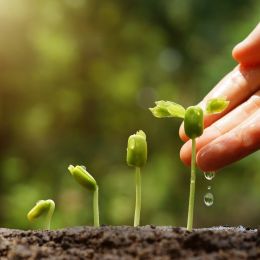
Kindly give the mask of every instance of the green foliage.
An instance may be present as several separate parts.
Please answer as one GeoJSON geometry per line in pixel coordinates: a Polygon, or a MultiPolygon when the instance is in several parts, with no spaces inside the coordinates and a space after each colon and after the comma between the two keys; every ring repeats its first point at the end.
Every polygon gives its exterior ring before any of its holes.
{"type": "Polygon", "coordinates": [[[154,108],[150,108],[150,110],[155,117],[160,118],[169,117],[173,117],[184,118],[185,113],[185,109],[180,105],[176,103],[168,101],[157,101],[155,102],[156,106],[154,108]]]}
{"type": "Polygon", "coordinates": [[[207,101],[206,106],[206,113],[209,114],[214,114],[223,112],[228,106],[229,105],[229,101],[226,100],[226,98],[215,98],[207,101]]]}

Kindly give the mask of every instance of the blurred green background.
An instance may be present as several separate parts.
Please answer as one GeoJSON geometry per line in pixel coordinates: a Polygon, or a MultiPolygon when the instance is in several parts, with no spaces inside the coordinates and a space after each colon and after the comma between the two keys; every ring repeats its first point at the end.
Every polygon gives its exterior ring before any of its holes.
{"type": "MultiPolygon", "coordinates": [[[[53,228],[92,224],[92,195],[79,186],[66,170],[69,164],[85,165],[100,185],[100,203],[101,223],[115,225],[133,225],[135,194],[133,169],[128,167],[125,162],[127,137],[142,128],[147,134],[149,149],[149,160],[142,173],[143,179],[142,224],[186,226],[186,222],[189,182],[189,169],[179,161],[180,140],[178,136],[179,120],[156,120],[148,110],[156,99],[166,99],[179,102],[185,106],[197,103],[219,80],[235,66],[230,54],[233,46],[245,37],[259,21],[260,5],[259,0],[223,0],[217,1],[193,0],[124,0],[103,1],[85,0],[0,0],[0,161],[0,227],[25,228],[40,227],[39,220],[32,224],[27,221],[26,214],[37,200],[51,198],[55,200],[57,208],[53,221],[53,228]]],[[[211,183],[198,172],[195,215],[195,227],[205,227],[215,225],[258,225],[260,217],[260,177],[259,152],[220,171],[211,183]],[[203,197],[210,183],[215,197],[214,205],[209,207],[204,206],[203,197]]]]}

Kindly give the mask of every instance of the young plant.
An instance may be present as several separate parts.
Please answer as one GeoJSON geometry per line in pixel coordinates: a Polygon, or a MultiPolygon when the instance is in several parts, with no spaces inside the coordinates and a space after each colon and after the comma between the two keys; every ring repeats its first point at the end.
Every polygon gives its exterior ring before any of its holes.
{"type": "Polygon", "coordinates": [[[93,197],[93,203],[94,221],[94,225],[95,227],[99,227],[100,226],[99,221],[99,188],[95,180],[87,171],[84,166],[76,166],[70,165],[68,168],[68,169],[77,182],[85,188],[93,192],[94,192],[93,197]]]}
{"type": "Polygon", "coordinates": [[[35,206],[31,209],[27,215],[28,220],[31,221],[32,221],[39,217],[43,215],[46,215],[44,227],[44,229],[50,229],[51,220],[55,209],[55,204],[53,200],[47,199],[49,200],[41,200],[37,202],[35,206]]]}
{"type": "Polygon", "coordinates": [[[135,167],[135,171],[136,193],[136,202],[135,206],[134,225],[135,227],[140,225],[140,221],[141,201],[141,167],[142,167],[146,164],[147,158],[147,146],[146,137],[145,133],[141,130],[135,134],[130,136],[128,140],[127,152],[127,156],[126,160],[128,165],[131,166],[135,167]]]}
{"type": "Polygon", "coordinates": [[[167,101],[159,101],[155,102],[156,106],[154,108],[150,108],[150,110],[154,116],[158,118],[173,117],[184,119],[184,129],[186,134],[192,141],[192,148],[191,171],[190,186],[189,203],[188,210],[187,229],[192,231],[193,223],[194,202],[195,196],[196,168],[196,138],[202,135],[204,128],[204,113],[209,114],[214,114],[219,113],[225,110],[230,103],[224,98],[214,98],[207,101],[205,112],[198,106],[191,106],[186,109],[180,105],[173,102],[167,101]]]}

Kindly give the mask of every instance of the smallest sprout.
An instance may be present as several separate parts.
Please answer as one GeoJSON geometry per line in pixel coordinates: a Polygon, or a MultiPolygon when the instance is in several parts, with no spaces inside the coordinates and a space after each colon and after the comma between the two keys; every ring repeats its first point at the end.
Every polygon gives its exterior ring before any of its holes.
{"type": "Polygon", "coordinates": [[[31,221],[32,221],[41,216],[46,214],[44,229],[50,229],[50,225],[51,221],[55,208],[55,204],[53,200],[49,199],[47,200],[41,200],[37,202],[35,206],[31,209],[27,215],[28,220],[31,221]]]}

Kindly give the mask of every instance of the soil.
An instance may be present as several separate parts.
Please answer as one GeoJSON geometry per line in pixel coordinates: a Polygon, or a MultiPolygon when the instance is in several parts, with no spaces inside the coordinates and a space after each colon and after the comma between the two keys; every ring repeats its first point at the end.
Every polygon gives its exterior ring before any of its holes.
{"type": "Polygon", "coordinates": [[[169,227],[146,226],[137,228],[124,226],[118,227],[103,226],[99,228],[87,227],[80,227],[49,231],[25,231],[0,228],[0,259],[108,259],[114,260],[119,259],[176,259],[260,259],[260,229],[252,229],[240,227],[233,228],[225,227],[218,227],[206,229],[196,229],[190,232],[183,228],[169,227]]]}

